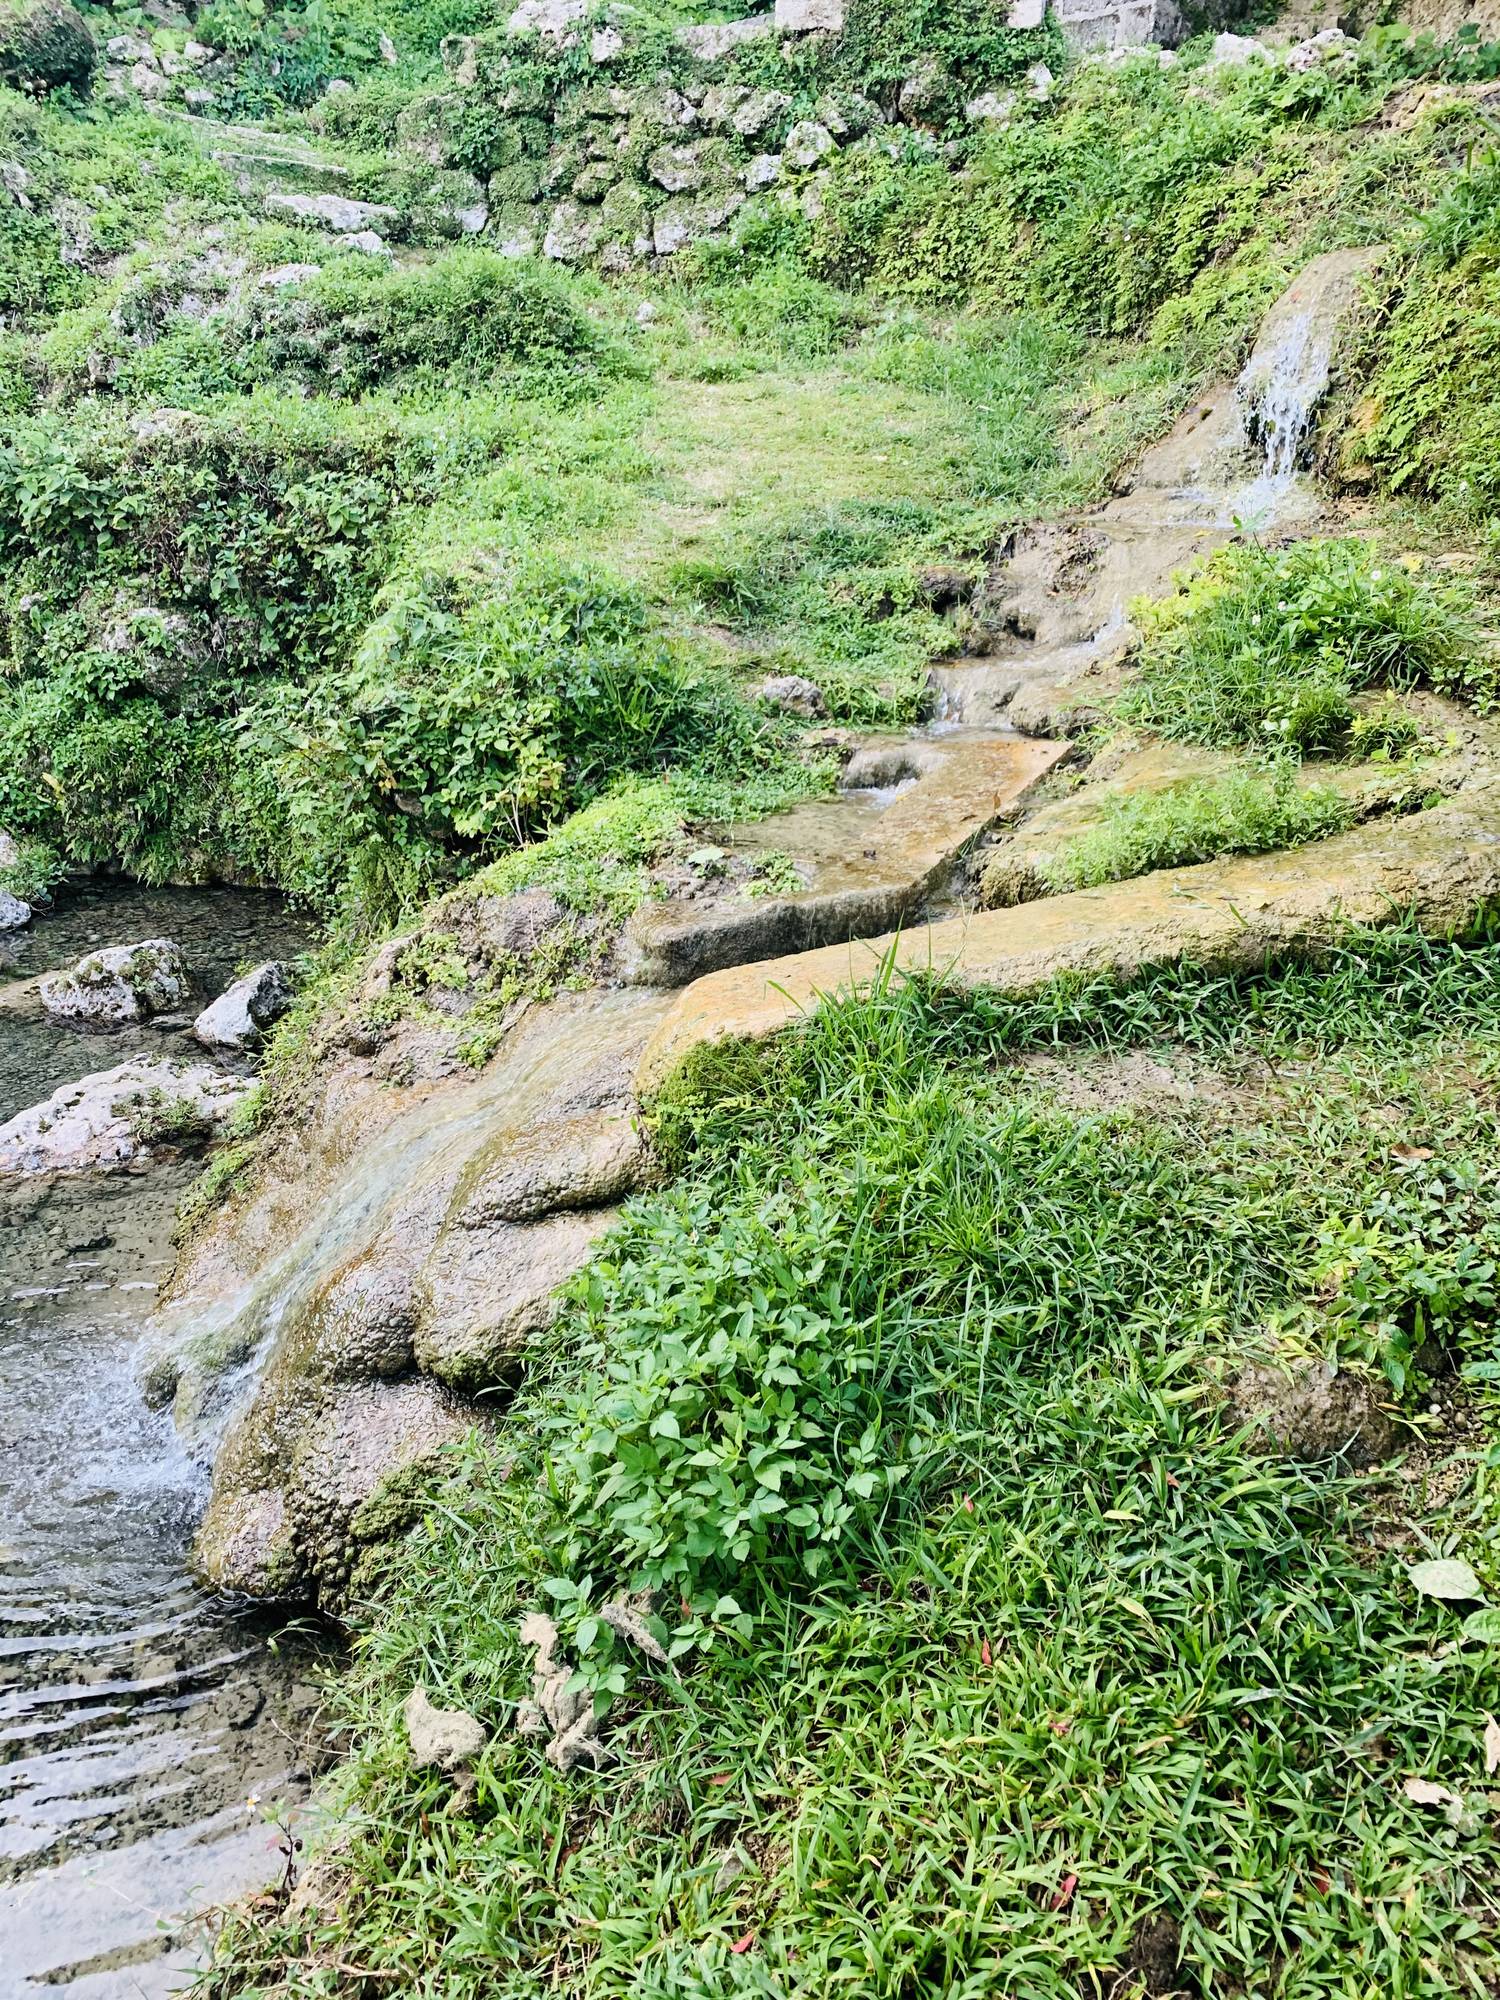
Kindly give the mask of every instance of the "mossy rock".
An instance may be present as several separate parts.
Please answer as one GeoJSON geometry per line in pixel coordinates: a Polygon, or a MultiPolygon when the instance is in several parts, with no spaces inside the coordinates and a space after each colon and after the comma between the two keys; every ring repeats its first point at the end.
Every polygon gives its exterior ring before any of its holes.
{"type": "Polygon", "coordinates": [[[66,0],[0,0],[0,81],[38,95],[69,88],[82,97],[90,90],[99,60],[99,50],[92,31],[80,13],[66,0]]]}
{"type": "Polygon", "coordinates": [[[492,213],[506,209],[511,205],[534,203],[540,198],[541,178],[536,168],[530,161],[518,160],[492,174],[488,183],[488,196],[492,213]]]}

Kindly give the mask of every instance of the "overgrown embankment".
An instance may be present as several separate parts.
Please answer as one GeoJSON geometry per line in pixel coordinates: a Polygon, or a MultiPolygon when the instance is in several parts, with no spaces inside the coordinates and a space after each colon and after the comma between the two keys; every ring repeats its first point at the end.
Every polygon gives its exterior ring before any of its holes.
{"type": "MultiPolygon", "coordinates": [[[[88,32],[0,47],[0,396],[0,817],[35,888],[73,865],[276,882],[328,915],[342,962],[280,1033],[250,1134],[198,1193],[199,1347],[152,1378],[191,1417],[232,1415],[202,1552],[231,1581],[338,1599],[357,1628],[337,1834],[294,1892],[231,1918],[205,1991],[309,2000],[380,1993],[949,1995],[1486,1993],[1497,1981],[1494,1493],[1496,948],[1482,911],[1458,941],[1335,931],[1340,899],[1374,916],[1409,850],[1465,899],[1492,849],[1496,443],[1494,49],[1382,31],[1272,60],[1242,45],[1074,64],[1053,25],[1013,29],[958,5],[850,9],[842,31],[744,34],[658,12],[503,26],[454,4],[382,20],[342,3],[326,10],[215,8],[110,52],[92,102],[88,32]],[[1019,676],[1046,646],[1071,669],[1073,751],[995,844],[920,902],[1013,903],[1147,873],[1317,843],[1302,970],[1232,953],[1233,971],[1081,948],[1090,972],[1010,994],[889,981],[781,1036],[700,1052],[639,1123],[630,1067],[664,995],[599,996],[633,911],[810,896],[799,852],[735,847],[735,825],[812,795],[884,797],[916,779],[909,741],[964,671],[1019,676]],[[1231,383],[1267,306],[1323,250],[1359,272],[1338,355],[1281,454],[1322,474],[1297,545],[1223,517],[1224,486],[1171,546],[1215,555],[1174,584],[1137,538],[1159,492],[1193,500],[1195,408],[1239,421],[1231,383]],[[461,1774],[415,1767],[402,1712],[415,1684],[474,1718],[461,1774]],[[1108,601],[1104,547],[1167,588],[1154,607],[1108,601]],[[1180,476],[1116,508],[1162,434],[1180,476]]],[[[1136,905],[1189,962],[1213,941],[1169,919],[1202,883],[1155,872],[1136,905]]],[[[1276,464],[1275,410],[1257,405],[1253,453],[1276,464]]],[[[1304,864],[1235,876],[1253,899],[1304,864]]]]}
{"type": "Polygon", "coordinates": [[[357,1734],[339,1841],[280,1918],[237,1918],[208,1991],[313,1995],[393,1980],[415,1991],[620,1992],[1279,1992],[1480,1990],[1496,1969],[1494,1812],[1485,1787],[1485,1710],[1494,1706],[1493,1613],[1420,1595],[1410,1564],[1452,1553],[1488,1572],[1494,1509],[1479,1406],[1493,1372],[1495,947],[1435,947],[1411,935],[1355,941],[1310,973],[1059,988],[1021,1007],[910,986],[819,1017],[804,1035],[699,1068],[665,1105],[659,1139],[681,1178],[638,1204],[578,1284],[495,1442],[459,1453],[430,1520],[365,1576],[382,1605],[342,1697],[357,1734]],[[1387,1371],[1406,1455],[1365,1485],[1330,1451],[1391,1448],[1373,1396],[1272,1454],[1219,1386],[1268,1347],[1387,1371]],[[531,1659],[516,1627],[545,1605],[605,1703],[606,1768],[560,1775],[510,1723],[531,1659]],[[416,1681],[493,1731],[462,1805],[444,1810],[453,1780],[409,1768],[400,1707],[416,1681]],[[634,1590],[675,1667],[653,1666],[599,1611],[634,1590]]]}

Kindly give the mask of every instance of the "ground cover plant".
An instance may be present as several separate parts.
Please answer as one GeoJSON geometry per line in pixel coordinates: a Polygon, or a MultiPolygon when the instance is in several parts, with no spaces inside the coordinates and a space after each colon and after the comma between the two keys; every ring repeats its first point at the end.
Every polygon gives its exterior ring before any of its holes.
{"type": "Polygon", "coordinates": [[[1409,1992],[1481,1991],[1495,1970],[1494,1827],[1483,1789],[1483,1731],[1496,1686],[1495,1652],[1409,1579],[1421,1555],[1463,1553],[1486,1578],[1490,1485],[1461,1433],[1429,1454],[1460,1475],[1402,1487],[1410,1538],[1390,1532],[1384,1501],[1337,1461],[1289,1463],[1236,1425],[1214,1384],[1276,1327],[1348,1356],[1368,1334],[1370,1277],[1348,1243],[1387,1244],[1392,1324],[1403,1279],[1480,1395],[1495,1350],[1491,1300],[1444,1221],[1443,1184],[1476,1187],[1494,1118],[1468,1076],[1492,1061],[1500,981],[1493,942],[1443,947],[1408,934],[1352,941],[1316,970],[1213,979],[1190,971],[1008,1003],[913,986],[830,1012],[768,1050],[713,1051],[671,1093],[661,1141],[683,1173],[670,1191],[640,1198],[573,1291],[569,1313],[496,1438],[462,1451],[426,1527],[386,1558],[347,1698],[360,1743],[336,1877],[284,1920],[240,1922],[211,1991],[336,1994],[378,1975],[420,1990],[595,1993],[1235,1991],[1342,1994],[1348,1979],[1409,1992]],[[538,1604],[554,1613],[608,1707],[620,1765],[563,1779],[508,1724],[528,1680],[516,1622],[538,1604]],[[1233,1116],[1070,1108],[1011,1065],[1040,1048],[1066,1063],[1131,1044],[1183,1063],[1190,1045],[1244,1093],[1233,1116]],[[443,1784],[405,1766],[397,1709],[416,1678],[496,1728],[465,1814],[440,1811],[443,1784]],[[654,1628],[677,1668],[655,1668],[596,1615],[606,1596],[630,1585],[653,1590],[654,1628]],[[1407,1778],[1449,1789],[1452,1812],[1422,1807],[1407,1778]]]}
{"type": "MultiPolygon", "coordinates": [[[[1055,865],[1059,889],[1335,833],[1356,808],[1295,764],[1412,747],[1408,691],[1493,702],[1495,165],[1483,132],[1494,54],[1383,31],[1306,67],[1214,63],[1210,37],[1097,65],[957,0],[851,0],[844,34],[763,38],[705,63],[675,35],[702,7],[640,9],[601,61],[602,10],[553,44],[457,0],[215,1],[192,23],[221,52],[204,123],[161,56],[159,109],[34,76],[0,98],[0,823],[21,845],[0,886],[40,895],[74,867],[275,884],[317,908],[334,934],[186,1219],[245,1193],[263,1136],[294,1146],[331,1049],[355,1061],[426,1006],[456,1098],[520,1009],[612,974],[618,927],[716,826],[831,789],[850,732],[929,718],[931,665],[1027,639],[983,622],[984,587],[1015,528],[1117,492],[1135,453],[1238,366],[1265,308],[1317,251],[1387,243],[1320,433],[1308,442],[1356,526],[1286,548],[1240,538],[1140,615],[1122,708],[1144,730],[1266,758],[1230,778],[1116,806],[1055,865]],[[454,944],[466,904],[531,891],[562,912],[544,942],[471,963],[454,944]],[[328,194],[376,204],[377,248],[307,209],[328,194]],[[814,681],[817,715],[787,714],[767,675],[814,681]],[[387,989],[356,1004],[362,972],[398,930],[387,989]]],[[[406,1534],[355,1579],[336,1838],[300,1889],[231,1914],[201,1992],[305,2000],[468,1995],[1237,1996],[1489,1995],[1500,1981],[1495,1773],[1495,1101],[1500,945],[1396,932],[1351,938],[1301,967],[1059,983],[1026,1000],[890,985],[765,1047],[705,1053],[651,1109],[659,1181],[631,1203],[406,1534]],[[1247,1357],[1334,1360],[1384,1404],[1410,1468],[1276,1452],[1223,1399],[1247,1357]],[[518,1622],[546,1609],[618,1761],[562,1777],[513,1726],[531,1676],[518,1622]],[[417,1682],[491,1732],[469,1790],[411,1768],[400,1708],[417,1682]],[[1437,1599],[1412,1577],[1422,1557],[1472,1563],[1474,1597],[1437,1599]],[[602,1613],[632,1597],[646,1650],[602,1613]]],[[[125,23],[177,62],[186,30],[94,10],[101,37],[125,23]]],[[[746,895],[797,886],[797,859],[772,849],[746,895]]]]}
{"type": "Polygon", "coordinates": [[[1326,752],[1347,741],[1354,717],[1351,696],[1372,687],[1400,693],[1420,687],[1466,696],[1484,708],[1494,700],[1494,664],[1476,629],[1472,596],[1463,583],[1390,558],[1359,537],[1266,548],[1251,543],[1230,547],[1185,581],[1175,594],[1148,608],[1138,676],[1122,704],[1125,714],[1165,735],[1215,746],[1285,749],[1297,755],[1326,752]]]}
{"type": "Polygon", "coordinates": [[[1159,792],[1128,794],[1106,799],[1100,822],[1073,839],[1045,872],[1049,886],[1061,892],[1127,879],[1154,869],[1190,865],[1226,854],[1254,854],[1292,847],[1345,830],[1356,819],[1357,802],[1333,786],[1300,787],[1291,768],[1280,763],[1266,770],[1233,771],[1215,779],[1184,782],[1159,792]]]}

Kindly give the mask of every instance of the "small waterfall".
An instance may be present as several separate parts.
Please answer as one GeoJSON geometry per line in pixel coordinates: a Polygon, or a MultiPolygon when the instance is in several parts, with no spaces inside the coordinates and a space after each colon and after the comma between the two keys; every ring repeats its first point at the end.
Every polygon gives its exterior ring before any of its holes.
{"type": "Polygon", "coordinates": [[[1328,253],[1312,261],[1265,319],[1252,354],[1236,384],[1236,400],[1246,441],[1261,452],[1262,462],[1258,475],[1235,496],[1234,511],[1249,525],[1271,525],[1284,517],[1298,484],[1298,473],[1315,420],[1331,385],[1338,348],[1360,296],[1360,285],[1379,252],[1361,250],[1328,253]]]}

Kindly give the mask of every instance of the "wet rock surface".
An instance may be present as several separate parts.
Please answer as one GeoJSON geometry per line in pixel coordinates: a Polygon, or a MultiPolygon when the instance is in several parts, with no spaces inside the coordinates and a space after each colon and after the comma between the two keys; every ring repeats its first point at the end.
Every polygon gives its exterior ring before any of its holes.
{"type": "Polygon", "coordinates": [[[253,1198],[193,1248],[154,1334],[154,1383],[215,1466],[211,1497],[197,1543],[199,1564],[214,1582],[260,1594],[336,1599],[366,1543],[389,1533],[436,1455],[495,1406],[490,1392],[513,1378],[529,1343],[553,1318],[556,1288],[580,1267],[623,1196],[649,1176],[650,1156],[635,1118],[632,1076],[641,1045],[664,1004],[657,994],[569,994],[528,1014],[484,1073],[429,1078],[394,1092],[383,1078],[382,1057],[345,1054],[328,1067],[306,1125],[281,1159],[268,1161],[253,1198]]]}

